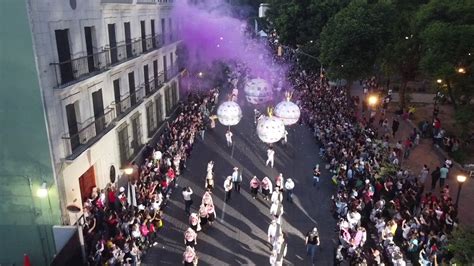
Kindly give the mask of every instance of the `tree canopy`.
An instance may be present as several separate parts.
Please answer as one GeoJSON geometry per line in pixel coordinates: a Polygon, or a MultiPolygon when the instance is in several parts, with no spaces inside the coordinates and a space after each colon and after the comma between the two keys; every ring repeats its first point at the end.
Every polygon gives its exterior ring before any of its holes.
{"type": "Polygon", "coordinates": [[[379,2],[371,4],[365,1],[353,1],[347,6],[330,19],[323,29],[321,36],[321,61],[328,70],[331,75],[337,78],[346,78],[352,80],[370,75],[374,70],[374,66],[377,59],[390,37],[390,23],[393,19],[394,10],[393,5],[387,2],[379,2]]]}

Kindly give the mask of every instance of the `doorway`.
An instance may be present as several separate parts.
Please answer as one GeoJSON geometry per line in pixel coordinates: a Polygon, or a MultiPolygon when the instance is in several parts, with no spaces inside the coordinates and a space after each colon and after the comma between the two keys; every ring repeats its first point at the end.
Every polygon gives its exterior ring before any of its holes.
{"type": "Polygon", "coordinates": [[[81,195],[82,202],[83,202],[91,196],[92,190],[96,186],[96,182],[94,166],[92,166],[79,178],[79,182],[81,195]]]}

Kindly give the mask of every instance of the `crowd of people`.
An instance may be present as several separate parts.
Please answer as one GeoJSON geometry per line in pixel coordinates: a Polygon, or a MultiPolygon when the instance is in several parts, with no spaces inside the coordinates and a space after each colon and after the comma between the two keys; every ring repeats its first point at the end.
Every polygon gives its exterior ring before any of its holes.
{"type": "MultiPolygon", "coordinates": [[[[143,154],[145,159],[143,164],[132,163],[130,167],[133,173],[123,176],[127,179],[108,184],[104,189],[94,188],[90,197],[84,203],[84,216],[83,231],[90,264],[95,265],[139,265],[141,255],[146,252],[148,248],[157,244],[158,233],[163,226],[163,210],[180,174],[186,167],[186,161],[190,157],[196,137],[204,131],[206,124],[206,117],[202,110],[211,110],[216,103],[216,91],[212,90],[205,92],[193,92],[189,94],[185,102],[181,102],[177,108],[176,117],[165,125],[164,129],[155,146],[147,146],[143,154]],[[121,186],[117,185],[122,182],[127,185],[121,186]]],[[[192,246],[192,241],[185,242],[188,247],[192,246]]],[[[191,239],[188,234],[187,239],[191,239]]]]}
{"type": "MultiPolygon", "coordinates": [[[[399,163],[405,147],[399,142],[396,146],[389,145],[389,138],[395,135],[396,129],[379,140],[376,127],[370,120],[364,119],[358,111],[357,100],[350,96],[347,88],[330,86],[327,80],[319,75],[308,75],[303,72],[294,72],[292,77],[302,111],[302,120],[314,130],[314,135],[321,147],[320,153],[327,162],[326,168],[338,190],[333,197],[334,207],[334,214],[338,221],[337,226],[340,244],[336,250],[336,264],[346,261],[360,265],[406,265],[408,260],[417,265],[433,265],[449,260],[450,255],[446,250],[448,235],[456,224],[456,211],[447,186],[440,184],[441,195],[439,197],[430,191],[425,193],[424,186],[429,171],[425,165],[419,176],[414,176],[400,167],[399,163]]],[[[440,173],[438,169],[432,172],[432,178],[439,178],[440,173]]],[[[315,179],[320,177],[319,167],[315,167],[315,179]]],[[[449,166],[444,167],[444,179],[449,173],[449,166]]]]}

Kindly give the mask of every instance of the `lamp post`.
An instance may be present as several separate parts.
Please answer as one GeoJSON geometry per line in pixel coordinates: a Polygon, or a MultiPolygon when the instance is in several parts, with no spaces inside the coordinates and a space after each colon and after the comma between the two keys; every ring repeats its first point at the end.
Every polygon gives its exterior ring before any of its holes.
{"type": "Polygon", "coordinates": [[[464,175],[458,175],[457,177],[458,185],[458,189],[455,205],[456,210],[458,209],[458,205],[461,191],[462,187],[462,186],[466,180],[466,176],[464,175]]]}
{"type": "Polygon", "coordinates": [[[369,95],[369,96],[367,99],[367,103],[369,107],[370,112],[369,113],[369,126],[373,121],[374,118],[375,120],[375,108],[379,100],[377,95],[369,95]]]}

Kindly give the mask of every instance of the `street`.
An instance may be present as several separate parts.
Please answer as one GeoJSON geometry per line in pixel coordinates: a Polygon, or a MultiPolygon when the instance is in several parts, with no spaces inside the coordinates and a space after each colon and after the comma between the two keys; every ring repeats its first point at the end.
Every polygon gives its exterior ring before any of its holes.
{"type": "MultiPolygon", "coordinates": [[[[247,103],[243,107],[243,118],[237,126],[232,127],[234,145],[233,149],[226,146],[225,135],[227,128],[219,124],[206,132],[204,142],[198,135],[191,155],[187,163],[187,170],[180,176],[177,187],[164,210],[164,228],[159,233],[159,244],[150,249],[141,262],[145,265],[180,265],[184,251],[183,232],[188,228],[188,219],[184,212],[184,204],[181,193],[183,186],[189,186],[194,190],[192,211],[197,211],[201,202],[201,197],[204,191],[207,162],[214,159],[215,183],[213,198],[216,208],[216,222],[210,227],[205,227],[198,234],[196,251],[199,258],[199,265],[269,265],[270,245],[267,241],[267,230],[270,223],[270,202],[261,198],[253,199],[250,194],[249,183],[254,174],[261,180],[266,174],[272,181],[281,172],[285,178],[291,177],[295,181],[294,204],[283,200],[284,210],[282,226],[288,246],[288,250],[285,260],[285,265],[311,265],[310,258],[305,255],[304,235],[316,225],[320,233],[321,244],[316,253],[316,265],[332,265],[335,242],[337,238],[335,231],[335,221],[331,214],[331,196],[335,188],[330,179],[318,155],[319,150],[309,129],[298,124],[288,127],[288,143],[284,145],[280,143],[274,145],[275,153],[275,167],[265,166],[267,145],[258,138],[255,129],[253,111],[254,107],[247,103]],[[223,185],[225,177],[231,174],[234,166],[244,170],[241,194],[232,193],[232,199],[227,203],[223,203],[224,195],[223,185]],[[312,187],[312,168],[319,163],[322,170],[322,177],[318,187],[312,187]]],[[[239,99],[242,107],[243,99],[239,99]]]]}

